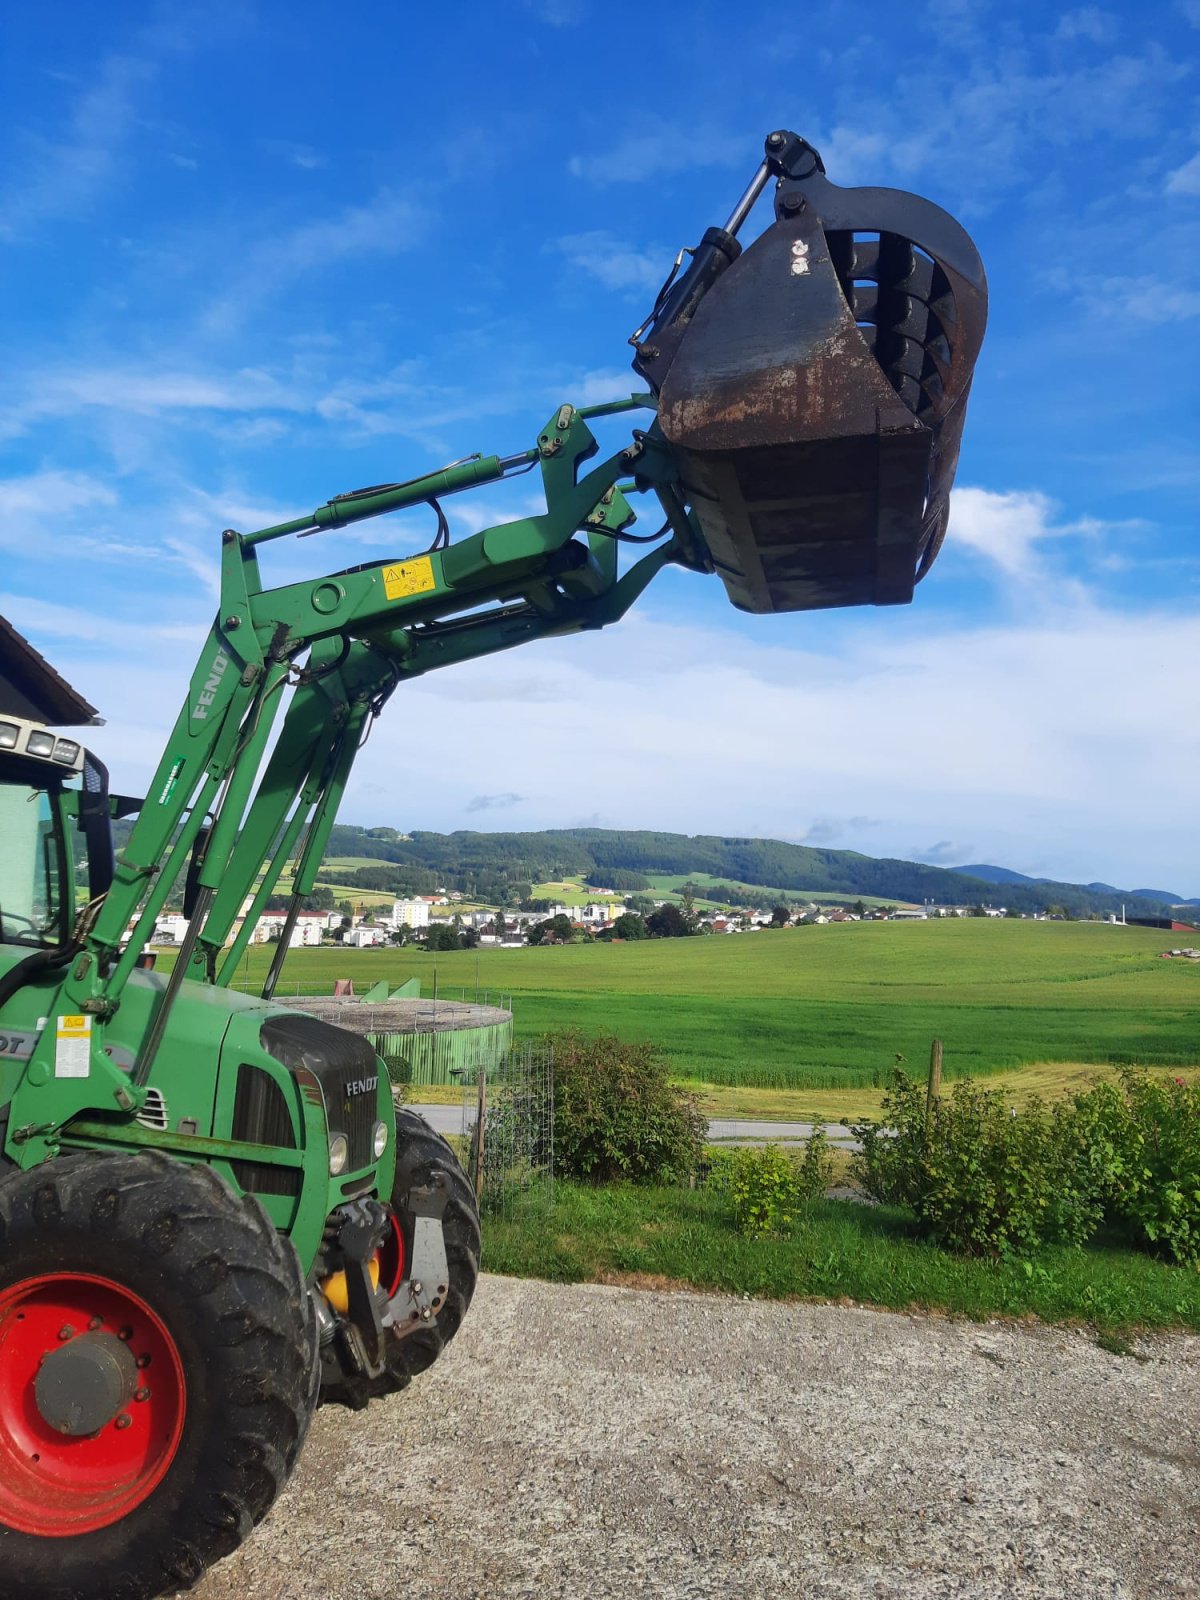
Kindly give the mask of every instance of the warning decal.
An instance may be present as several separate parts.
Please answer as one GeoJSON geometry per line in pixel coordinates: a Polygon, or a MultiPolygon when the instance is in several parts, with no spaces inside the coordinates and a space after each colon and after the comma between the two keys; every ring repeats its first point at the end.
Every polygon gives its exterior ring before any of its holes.
{"type": "Polygon", "coordinates": [[[87,1014],[61,1015],[56,1020],[55,1077],[60,1078],[85,1078],[89,1076],[92,1017],[87,1014]]]}
{"type": "Polygon", "coordinates": [[[382,571],[385,594],[388,599],[397,599],[434,590],[436,585],[431,558],[424,556],[409,561],[385,566],[382,571]]]}

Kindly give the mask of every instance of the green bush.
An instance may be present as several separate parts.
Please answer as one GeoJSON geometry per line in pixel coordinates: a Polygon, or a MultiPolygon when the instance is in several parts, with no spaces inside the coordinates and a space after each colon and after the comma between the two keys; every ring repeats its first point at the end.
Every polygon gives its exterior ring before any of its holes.
{"type": "Polygon", "coordinates": [[[727,1194],[738,1232],[751,1237],[790,1233],[800,1208],[824,1196],[833,1172],[825,1129],[816,1127],[800,1159],[774,1144],[715,1152],[708,1184],[727,1194]]]}
{"type": "Polygon", "coordinates": [[[1084,1156],[1071,1106],[1048,1107],[1036,1098],[1016,1115],[997,1091],[984,1090],[965,1079],[927,1112],[925,1089],[897,1070],[884,1097],[885,1123],[855,1128],[864,1148],[855,1163],[855,1174],[869,1195],[883,1203],[911,1205],[923,1233],[950,1248],[970,1254],[1030,1254],[1049,1242],[1080,1244],[1092,1234],[1102,1213],[1097,1186],[1084,1156]]]}
{"type": "Polygon", "coordinates": [[[1017,1115],[996,1091],[983,1090],[967,1079],[928,1109],[925,1089],[897,1069],[884,1096],[884,1120],[855,1128],[863,1148],[854,1165],[855,1176],[872,1199],[912,1207],[923,1233],[948,1246],[972,1254],[1028,1254],[1048,1243],[1079,1245],[1091,1238],[1102,1221],[1126,1234],[1132,1242],[1180,1262],[1200,1264],[1200,1085],[1126,1069],[1119,1085],[1105,1083],[1052,1108],[1034,1098],[1017,1115]]]}
{"type": "Polygon", "coordinates": [[[1086,1151],[1106,1220],[1141,1246],[1181,1263],[1200,1264],[1200,1082],[1155,1078],[1143,1071],[1124,1069],[1119,1087],[1106,1083],[1075,1097],[1074,1110],[1081,1148],[1086,1151]]]}
{"type": "Polygon", "coordinates": [[[599,1184],[622,1179],[643,1183],[677,1182],[695,1170],[703,1150],[708,1125],[692,1097],[669,1081],[669,1064],[656,1045],[646,1042],[626,1042],[610,1034],[590,1036],[573,1029],[548,1037],[553,1059],[554,1103],[554,1159],[556,1173],[599,1184]]]}

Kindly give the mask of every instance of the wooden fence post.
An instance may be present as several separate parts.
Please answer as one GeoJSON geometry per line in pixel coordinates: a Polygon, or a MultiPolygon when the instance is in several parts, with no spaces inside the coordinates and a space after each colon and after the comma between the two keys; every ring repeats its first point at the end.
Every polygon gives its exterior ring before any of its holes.
{"type": "Polygon", "coordinates": [[[478,1077],[476,1135],[476,1151],[475,1191],[477,1204],[481,1206],[484,1180],[484,1131],[486,1104],[486,1069],[481,1066],[478,1077]]]}
{"type": "Polygon", "coordinates": [[[940,1095],[942,1078],[943,1052],[942,1040],[935,1038],[931,1043],[930,1065],[927,1089],[926,1116],[928,1121],[932,1115],[933,1107],[940,1095]]]}

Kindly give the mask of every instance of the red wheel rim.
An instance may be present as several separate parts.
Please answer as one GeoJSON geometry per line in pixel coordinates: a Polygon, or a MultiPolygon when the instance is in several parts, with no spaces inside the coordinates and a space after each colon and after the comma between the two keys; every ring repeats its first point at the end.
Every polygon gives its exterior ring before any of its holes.
{"type": "Polygon", "coordinates": [[[377,1257],[380,1268],[380,1279],[386,1290],[389,1299],[395,1295],[403,1279],[406,1264],[404,1238],[399,1218],[394,1211],[389,1211],[390,1231],[380,1248],[377,1257]]]}
{"type": "Polygon", "coordinates": [[[0,1523],[19,1532],[45,1537],[66,1537],[89,1533],[121,1520],[147,1499],[161,1482],[176,1454],[186,1413],[186,1384],[177,1346],[161,1319],[137,1294],[110,1279],[66,1271],[24,1280],[0,1292],[0,1523]],[[137,1362],[137,1389],[113,1419],[89,1436],[71,1436],[56,1432],[39,1411],[34,1386],[41,1360],[73,1339],[99,1332],[122,1339],[137,1362]]]}

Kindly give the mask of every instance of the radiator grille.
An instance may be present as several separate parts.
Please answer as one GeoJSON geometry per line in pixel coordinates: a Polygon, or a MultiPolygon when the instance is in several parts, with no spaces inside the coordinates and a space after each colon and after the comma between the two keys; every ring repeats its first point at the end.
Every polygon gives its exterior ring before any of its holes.
{"type": "MultiPolygon", "coordinates": [[[[243,1062],[238,1073],[231,1137],[239,1141],[289,1149],[296,1148],[295,1134],[284,1091],[276,1080],[260,1066],[243,1062]]],[[[231,1167],[243,1192],[261,1194],[294,1195],[299,1193],[301,1176],[299,1169],[251,1161],[232,1161],[231,1167]]]]}
{"type": "Polygon", "coordinates": [[[321,1083],[330,1132],[345,1134],[349,1147],[348,1171],[355,1172],[374,1164],[373,1133],[376,1116],[379,1064],[373,1047],[363,1038],[307,1015],[274,1015],[263,1024],[259,1038],[265,1050],[290,1068],[305,1066],[321,1083]]]}

